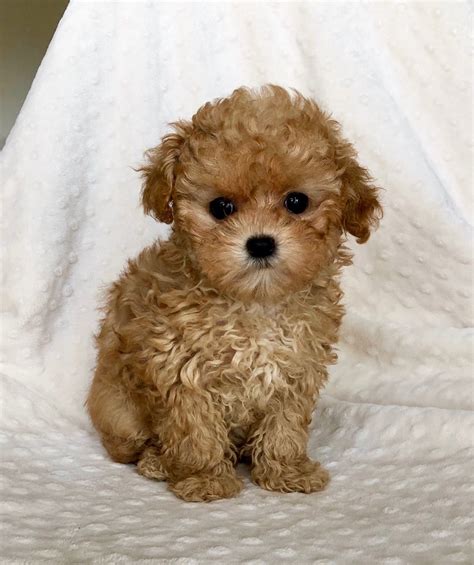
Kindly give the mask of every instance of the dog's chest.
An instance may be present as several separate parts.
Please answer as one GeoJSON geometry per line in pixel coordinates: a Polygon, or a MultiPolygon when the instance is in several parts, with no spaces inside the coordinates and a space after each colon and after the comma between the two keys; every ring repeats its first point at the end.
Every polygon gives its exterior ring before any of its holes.
{"type": "Polygon", "coordinates": [[[253,405],[260,410],[274,394],[285,392],[294,385],[296,378],[311,378],[318,360],[312,355],[314,336],[313,327],[305,316],[289,316],[283,309],[256,307],[251,309],[237,309],[226,314],[212,308],[201,320],[202,328],[207,327],[206,338],[198,354],[205,368],[200,378],[203,385],[208,391],[213,391],[230,404],[242,402],[247,406],[253,405]]]}
{"type": "Polygon", "coordinates": [[[233,327],[222,333],[212,354],[215,361],[218,365],[215,372],[210,379],[204,376],[207,390],[214,391],[220,402],[228,407],[229,418],[235,422],[241,423],[252,419],[252,412],[263,410],[271,398],[277,393],[285,390],[289,387],[288,370],[295,364],[294,359],[297,346],[289,336],[288,328],[280,326],[273,318],[262,319],[255,317],[251,319],[243,316],[235,321],[233,327]]]}
{"type": "Polygon", "coordinates": [[[242,417],[236,418],[241,422],[251,410],[263,410],[272,398],[282,398],[286,393],[312,395],[325,380],[325,366],[335,360],[330,348],[337,335],[339,316],[328,316],[327,300],[314,296],[306,303],[287,306],[266,307],[261,305],[246,306],[230,302],[195,299],[188,294],[187,305],[161,316],[160,342],[166,340],[168,353],[162,355],[162,374],[193,388],[201,388],[211,395],[220,405],[227,406],[233,413],[240,412],[242,417]]]}

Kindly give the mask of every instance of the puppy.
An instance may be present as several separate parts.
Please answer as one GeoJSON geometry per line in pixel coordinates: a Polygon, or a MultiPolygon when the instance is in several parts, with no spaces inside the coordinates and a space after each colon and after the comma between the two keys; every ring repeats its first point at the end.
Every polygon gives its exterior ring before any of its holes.
{"type": "Polygon", "coordinates": [[[377,191],[366,169],[359,165],[353,147],[341,137],[338,125],[311,100],[277,86],[267,86],[257,91],[240,88],[229,97],[203,105],[190,121],[177,121],[158,147],[147,152],[147,162],[141,170],[144,178],[142,199],[145,212],[173,226],[169,241],[153,244],[128,263],[126,271],[110,288],[102,326],[97,338],[98,362],[87,404],[92,421],[113,461],[136,464],[142,476],[166,481],[176,496],[188,501],[208,501],[237,495],[243,486],[234,466],[241,458],[250,461],[252,481],[269,491],[310,493],[324,489],[329,474],[306,454],[309,425],[317,397],[327,378],[327,366],[336,362],[335,345],[343,313],[339,276],[343,266],[350,264],[350,255],[343,245],[346,232],[353,235],[363,244],[382,215],[377,191]]]}

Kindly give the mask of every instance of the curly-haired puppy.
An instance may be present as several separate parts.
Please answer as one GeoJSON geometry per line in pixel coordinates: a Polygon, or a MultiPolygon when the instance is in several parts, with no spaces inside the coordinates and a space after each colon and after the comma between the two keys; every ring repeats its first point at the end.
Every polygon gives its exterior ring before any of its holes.
{"type": "Polygon", "coordinates": [[[341,137],[338,124],[309,99],[273,85],[256,91],[240,88],[229,97],[203,105],[190,121],[178,121],[159,146],[149,151],[147,164],[141,169],[144,177],[143,202],[145,211],[173,226],[170,240],[149,246],[134,260],[110,290],[103,323],[98,338],[98,363],[87,404],[92,420],[110,457],[121,463],[137,463],[140,474],[168,482],[170,490],[186,501],[208,501],[237,495],[243,486],[234,468],[240,457],[250,461],[252,481],[268,491],[312,493],[325,487],[329,474],[306,454],[308,428],[319,391],[327,379],[327,366],[337,360],[333,349],[343,313],[338,279],[342,268],[351,262],[343,244],[346,231],[363,244],[382,213],[369,173],[357,163],[354,148],[341,137]]]}

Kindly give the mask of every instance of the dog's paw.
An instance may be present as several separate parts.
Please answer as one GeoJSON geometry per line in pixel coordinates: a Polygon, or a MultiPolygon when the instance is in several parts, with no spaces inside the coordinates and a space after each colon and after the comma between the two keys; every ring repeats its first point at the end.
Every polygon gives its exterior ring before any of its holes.
{"type": "Polygon", "coordinates": [[[139,474],[147,478],[160,481],[166,480],[167,476],[161,464],[158,450],[153,447],[148,447],[143,452],[137,464],[137,470],[139,474]]]}
{"type": "Polygon", "coordinates": [[[252,480],[259,486],[267,490],[287,493],[294,492],[310,493],[319,491],[324,489],[329,481],[329,473],[318,463],[309,460],[295,466],[281,465],[277,470],[273,464],[271,468],[262,466],[256,467],[252,470],[252,480]]]}
{"type": "Polygon", "coordinates": [[[169,484],[170,490],[177,496],[185,501],[194,502],[209,502],[215,500],[234,497],[242,490],[242,480],[234,473],[226,473],[217,475],[208,473],[199,473],[169,484]]]}

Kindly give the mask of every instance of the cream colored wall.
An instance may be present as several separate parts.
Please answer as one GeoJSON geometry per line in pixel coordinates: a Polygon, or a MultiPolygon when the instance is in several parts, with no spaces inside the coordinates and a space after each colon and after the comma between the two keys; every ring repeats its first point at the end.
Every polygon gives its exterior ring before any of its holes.
{"type": "Polygon", "coordinates": [[[0,0],[0,149],[4,144],[5,140],[20,110],[41,61],[68,2],[67,0],[0,0]]]}

